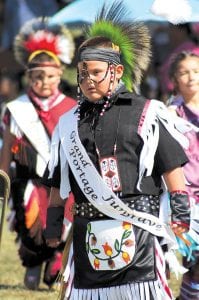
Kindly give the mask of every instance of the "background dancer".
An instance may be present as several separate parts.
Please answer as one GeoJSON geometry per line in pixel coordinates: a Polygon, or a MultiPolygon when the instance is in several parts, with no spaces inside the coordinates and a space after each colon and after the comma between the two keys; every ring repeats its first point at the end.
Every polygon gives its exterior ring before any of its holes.
{"type": "Polygon", "coordinates": [[[39,285],[41,272],[43,263],[46,262],[44,273],[44,282],[50,287],[55,280],[61,265],[61,260],[62,246],[56,249],[49,248],[46,244],[43,235],[43,231],[46,225],[46,212],[49,194],[49,189],[41,185],[41,178],[49,157],[50,143],[51,135],[60,115],[72,108],[76,102],[59,91],[59,85],[63,71],[63,67],[62,63],[70,64],[73,57],[74,49],[73,39],[71,33],[65,28],[61,26],[51,26],[48,19],[38,18],[29,22],[24,25],[16,38],[14,47],[16,58],[26,69],[28,86],[27,93],[8,103],[4,118],[4,122],[5,128],[3,138],[3,145],[1,153],[0,168],[9,173],[9,168],[12,161],[16,162],[16,173],[12,181],[12,197],[11,214],[10,218],[11,226],[17,233],[17,241],[19,241],[19,254],[23,265],[26,269],[24,282],[27,288],[32,289],[37,289],[39,285]]]}
{"type": "MultiPolygon", "coordinates": [[[[174,89],[173,93],[172,102],[169,108],[175,115],[179,116],[199,128],[199,56],[192,52],[186,52],[184,51],[173,57],[170,69],[170,77],[174,85],[174,89]]],[[[189,161],[184,167],[184,171],[187,182],[187,189],[191,198],[194,212],[197,212],[199,203],[199,177],[198,173],[199,167],[199,133],[192,130],[185,134],[189,140],[190,146],[186,151],[189,161]]],[[[192,259],[188,261],[186,257],[184,257],[184,266],[189,269],[189,272],[184,274],[180,295],[180,299],[184,300],[193,299],[199,299],[199,248],[197,244],[195,244],[195,250],[193,247],[192,259]]],[[[198,215],[196,215],[197,218],[192,220],[195,226],[199,232],[198,215]]]]}

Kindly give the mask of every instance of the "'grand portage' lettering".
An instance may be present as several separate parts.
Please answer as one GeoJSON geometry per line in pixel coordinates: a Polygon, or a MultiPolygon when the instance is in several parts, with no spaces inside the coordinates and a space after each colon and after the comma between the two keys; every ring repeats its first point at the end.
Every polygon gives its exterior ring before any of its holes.
{"type": "Polygon", "coordinates": [[[74,145],[74,147],[70,149],[69,155],[75,158],[77,158],[78,157],[81,163],[84,168],[88,165],[89,165],[91,164],[85,161],[87,160],[83,159],[83,155],[80,149],[79,148],[76,144],[77,143],[76,138],[75,140],[76,135],[75,131],[72,131],[70,135],[70,137],[72,141],[72,142],[74,145]]]}
{"type": "Polygon", "coordinates": [[[79,171],[77,176],[78,176],[81,181],[83,185],[83,190],[86,195],[90,195],[93,201],[97,199],[97,195],[95,194],[93,189],[90,185],[88,180],[86,179],[86,175],[82,168],[82,167],[84,168],[88,165],[90,165],[91,164],[85,161],[87,160],[83,159],[83,155],[81,151],[77,145],[76,144],[76,138],[75,140],[76,135],[75,131],[72,131],[70,135],[71,141],[72,139],[73,148],[70,149],[69,155],[73,157],[72,164],[75,168],[76,171],[79,171]]]}

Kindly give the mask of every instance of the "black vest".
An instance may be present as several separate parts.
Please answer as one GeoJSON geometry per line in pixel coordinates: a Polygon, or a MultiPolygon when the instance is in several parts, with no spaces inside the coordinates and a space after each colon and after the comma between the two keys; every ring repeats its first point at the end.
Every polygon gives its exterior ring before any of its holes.
{"type": "MultiPolygon", "coordinates": [[[[96,152],[96,146],[99,150],[100,156],[109,156],[113,155],[114,144],[117,144],[116,154],[118,161],[119,173],[122,185],[122,192],[124,195],[147,194],[158,195],[160,192],[160,175],[154,170],[152,176],[146,177],[143,179],[141,187],[142,191],[138,191],[136,187],[138,178],[139,160],[140,154],[143,144],[141,137],[137,134],[139,121],[145,105],[146,101],[144,97],[128,92],[125,90],[116,95],[114,100],[114,104],[105,112],[103,116],[98,116],[103,106],[99,104],[86,104],[82,109],[82,115],[79,127],[79,134],[81,141],[94,165],[99,170],[98,156],[96,152]]],[[[72,185],[72,190],[79,200],[83,196],[71,174],[72,185]]]]}

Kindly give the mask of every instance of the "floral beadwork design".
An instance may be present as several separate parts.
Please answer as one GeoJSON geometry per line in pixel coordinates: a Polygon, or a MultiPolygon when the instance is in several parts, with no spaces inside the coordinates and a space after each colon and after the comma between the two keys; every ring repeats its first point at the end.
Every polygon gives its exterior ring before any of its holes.
{"type": "Polygon", "coordinates": [[[109,221],[101,221],[91,222],[87,224],[86,246],[86,250],[90,260],[92,267],[96,270],[104,270],[119,269],[129,264],[132,260],[134,255],[135,249],[135,238],[132,224],[125,222],[118,221],[114,220],[113,221],[107,220],[109,221]]]}

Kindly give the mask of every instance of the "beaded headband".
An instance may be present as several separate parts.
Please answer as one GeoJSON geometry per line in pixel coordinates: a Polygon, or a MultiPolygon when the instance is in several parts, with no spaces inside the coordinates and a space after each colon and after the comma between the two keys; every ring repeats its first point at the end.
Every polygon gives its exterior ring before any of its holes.
{"type": "Polygon", "coordinates": [[[83,47],[79,52],[78,59],[79,63],[81,61],[92,61],[92,60],[108,62],[112,63],[113,65],[117,65],[121,63],[120,54],[119,52],[111,49],[105,48],[84,47],[83,47]]]}

